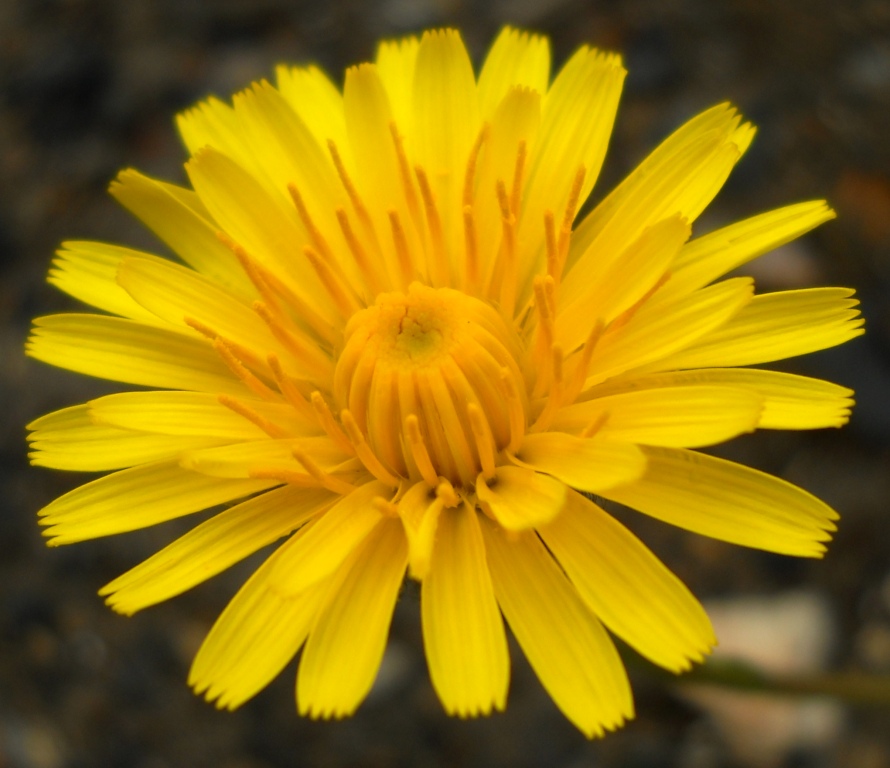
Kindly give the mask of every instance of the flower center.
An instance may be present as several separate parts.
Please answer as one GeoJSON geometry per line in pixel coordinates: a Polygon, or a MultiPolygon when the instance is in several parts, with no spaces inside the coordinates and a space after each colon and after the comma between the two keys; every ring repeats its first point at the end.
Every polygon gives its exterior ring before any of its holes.
{"type": "Polygon", "coordinates": [[[334,373],[334,397],[338,407],[349,411],[379,461],[395,475],[413,480],[424,479],[433,487],[441,476],[465,488],[473,486],[480,473],[493,477],[498,455],[504,449],[516,450],[526,426],[527,403],[520,362],[522,347],[518,338],[496,310],[480,300],[450,288],[433,288],[414,282],[403,292],[380,293],[374,305],[356,312],[346,325],[345,344],[334,373]]]}

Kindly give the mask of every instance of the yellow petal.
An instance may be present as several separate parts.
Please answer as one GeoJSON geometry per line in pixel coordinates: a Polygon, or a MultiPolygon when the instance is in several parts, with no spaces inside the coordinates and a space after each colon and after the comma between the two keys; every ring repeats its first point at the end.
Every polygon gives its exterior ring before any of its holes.
{"type": "MultiPolygon", "coordinates": [[[[381,266],[386,275],[385,280],[392,286],[405,287],[392,239],[389,212],[394,211],[400,219],[410,253],[418,255],[423,247],[418,232],[420,211],[416,204],[409,208],[408,195],[417,196],[416,186],[412,178],[405,179],[400,168],[393,132],[393,114],[385,88],[375,66],[366,64],[347,69],[344,87],[344,106],[355,171],[355,182],[363,204],[369,212],[373,230],[365,233],[369,250],[380,253],[381,266]]],[[[404,129],[396,124],[399,135],[404,135],[404,129]]],[[[360,220],[360,215],[355,213],[354,220],[360,220]]],[[[359,225],[354,225],[357,231],[362,231],[359,225]]]]}
{"type": "Polygon", "coordinates": [[[39,511],[40,521],[50,545],[60,545],[143,528],[241,498],[276,485],[277,481],[251,479],[223,480],[188,471],[168,462],[145,465],[123,470],[83,485],[61,496],[39,511]]]}
{"type": "MultiPolygon", "coordinates": [[[[201,392],[154,391],[150,392],[129,392],[109,395],[89,402],[89,414],[94,423],[121,429],[175,436],[200,436],[239,441],[253,441],[269,437],[258,426],[222,404],[217,395],[201,392]]],[[[317,425],[309,425],[302,421],[290,405],[244,398],[243,402],[259,415],[295,436],[307,435],[318,431],[317,425]]]]}
{"type": "MultiPolygon", "coordinates": [[[[594,493],[621,483],[626,483],[639,477],[645,469],[645,458],[635,445],[599,437],[583,438],[559,432],[545,432],[526,435],[517,457],[521,464],[549,474],[571,487],[594,493]]],[[[502,467],[497,471],[500,478],[502,467]]]]}
{"type": "Polygon", "coordinates": [[[656,370],[664,369],[735,366],[763,363],[795,356],[835,346],[863,334],[863,321],[855,307],[859,302],[851,297],[854,290],[843,288],[815,288],[758,295],[726,324],[680,352],[665,357],[648,368],[656,370]]]}
{"type": "Polygon", "coordinates": [[[276,75],[278,88],[284,98],[313,134],[322,148],[330,138],[341,148],[345,148],[347,144],[342,95],[336,86],[323,71],[314,66],[302,67],[291,67],[280,64],[276,69],[276,75]]]}
{"type": "Polygon", "coordinates": [[[643,448],[647,461],[647,473],[637,481],[610,489],[602,495],[676,526],[733,543],[784,554],[820,558],[825,550],[824,542],[830,539],[838,516],[831,508],[802,489],[778,478],[728,461],[681,449],[643,448]]]}
{"type": "Polygon", "coordinates": [[[401,131],[409,136],[413,131],[412,94],[417,55],[420,43],[418,37],[411,36],[395,40],[382,42],[378,47],[375,62],[380,79],[388,95],[388,99],[392,109],[392,115],[401,131]]]}
{"type": "Polygon", "coordinates": [[[454,263],[453,255],[463,251],[462,204],[465,169],[471,148],[481,129],[476,83],[471,61],[458,32],[453,29],[424,32],[418,49],[413,84],[413,111],[412,144],[416,160],[428,176],[441,218],[445,243],[444,254],[454,263]]]}
{"type": "Polygon", "coordinates": [[[135,301],[116,283],[116,275],[121,262],[126,258],[136,256],[149,260],[164,261],[148,254],[126,248],[93,242],[66,242],[58,252],[47,278],[48,282],[77,299],[109,313],[155,325],[162,325],[158,318],[135,301]]]}
{"type": "Polygon", "coordinates": [[[479,76],[478,85],[480,112],[484,119],[490,119],[507,93],[516,86],[523,86],[542,95],[547,93],[550,74],[550,51],[548,38],[506,26],[494,41],[487,55],[479,76]]]}
{"type": "Polygon", "coordinates": [[[761,428],[784,429],[812,429],[841,426],[848,421],[853,402],[853,390],[822,380],[786,373],[757,369],[737,368],[713,368],[650,374],[611,380],[595,387],[582,395],[586,400],[618,393],[664,387],[681,387],[691,385],[714,385],[748,389],[763,398],[763,409],[757,426],[761,428]]]}
{"type": "Polygon", "coordinates": [[[377,496],[386,498],[390,495],[386,486],[376,481],[368,483],[340,499],[292,546],[287,565],[274,569],[269,576],[269,587],[285,596],[294,596],[333,573],[368,536],[383,518],[372,502],[377,496]]]}
{"type": "Polygon", "coordinates": [[[522,530],[532,528],[551,520],[560,512],[565,498],[567,489],[562,482],[527,467],[501,466],[497,468],[497,478],[489,485],[481,475],[475,488],[479,501],[486,507],[502,526],[512,531],[522,530]]]}
{"type": "Polygon", "coordinates": [[[108,190],[118,201],[142,221],[184,261],[202,274],[228,288],[243,298],[252,299],[256,297],[256,292],[231,249],[224,245],[217,236],[220,229],[195,192],[147,177],[134,170],[123,170],[108,190]]]}
{"type": "Polygon", "coordinates": [[[583,167],[584,175],[579,198],[579,204],[587,198],[599,174],[609,141],[626,72],[621,65],[621,58],[614,54],[606,54],[584,47],[574,54],[557,76],[544,101],[540,128],[535,151],[531,156],[518,238],[528,250],[528,257],[520,274],[521,282],[530,284],[530,275],[540,272],[543,263],[544,211],[552,211],[558,227],[562,222],[577,172],[583,167]]]}
{"type": "Polygon", "coordinates": [[[559,431],[577,432],[603,419],[599,432],[603,437],[643,444],[674,447],[698,447],[720,443],[745,432],[752,432],[759,424],[764,399],[755,391],[727,386],[694,385],[647,389],[599,397],[577,403],[560,410],[554,420],[553,429],[559,431]]]}
{"type": "Polygon", "coordinates": [[[665,287],[668,292],[687,292],[698,288],[734,269],[800,236],[811,229],[835,217],[834,213],[824,201],[811,201],[787,206],[755,216],[722,228],[694,240],[681,249],[671,271],[671,279],[665,287]]]}
{"type": "Polygon", "coordinates": [[[304,641],[325,597],[327,582],[322,582],[295,596],[284,596],[269,586],[269,575],[278,568],[288,568],[296,564],[292,545],[311,528],[311,523],[296,533],[261,566],[237,593],[214,624],[197,653],[189,673],[188,682],[194,689],[221,708],[234,709],[249,699],[268,684],[294,656],[304,641]]]}
{"type": "MultiPolygon", "coordinates": [[[[499,104],[491,117],[487,137],[482,145],[478,164],[476,169],[473,208],[474,222],[478,233],[495,232],[501,233],[502,228],[502,213],[496,190],[500,181],[512,192],[520,145],[524,143],[526,155],[533,150],[541,118],[541,95],[537,92],[517,87],[509,91],[499,104]]],[[[499,274],[492,275],[501,245],[500,237],[477,237],[477,243],[482,284],[490,284],[494,278],[494,288],[499,290],[499,281],[507,278],[499,274]]]]}
{"type": "Polygon", "coordinates": [[[194,155],[207,147],[212,147],[240,162],[250,164],[252,159],[248,148],[245,144],[238,120],[233,108],[216,97],[211,97],[178,114],[176,120],[180,135],[190,154],[194,155]]]}
{"type": "Polygon", "coordinates": [[[28,455],[33,465],[78,471],[107,471],[174,458],[186,451],[204,448],[219,444],[219,439],[204,435],[176,436],[141,433],[95,423],[88,405],[78,405],[49,414],[31,423],[28,428],[34,431],[27,437],[33,452],[28,455]]]}
{"type": "Polygon", "coordinates": [[[208,343],[179,333],[124,319],[89,314],[63,314],[37,318],[25,349],[28,355],[43,362],[80,373],[127,383],[161,388],[206,391],[236,395],[249,395],[248,390],[233,375],[208,343]]]}
{"type": "Polygon", "coordinates": [[[693,661],[702,661],[716,641],[709,619],[701,605],[683,584],[630,532],[610,515],[582,495],[571,491],[565,509],[559,517],[539,530],[540,535],[588,606],[609,629],[653,662],[675,672],[687,670],[693,661]]]}
{"type": "Polygon", "coordinates": [[[434,545],[439,516],[443,508],[443,503],[425,483],[416,483],[398,500],[398,512],[403,524],[408,546],[408,561],[411,577],[421,581],[428,574],[434,545]]]}
{"type": "Polygon", "coordinates": [[[302,250],[307,243],[306,235],[293,202],[285,198],[287,190],[281,190],[281,195],[273,195],[255,176],[226,156],[210,148],[200,151],[185,166],[194,188],[220,228],[248,252],[250,256],[269,268],[297,295],[318,313],[330,320],[333,316],[326,294],[302,250]]]}
{"type": "Polygon", "coordinates": [[[603,735],[604,731],[617,728],[634,715],[630,686],[620,658],[611,640],[534,533],[519,533],[509,538],[486,518],[481,523],[497,601],[518,642],[544,687],[567,718],[589,738],[603,735]]]}
{"type": "Polygon", "coordinates": [[[149,558],[104,586],[99,592],[113,609],[120,613],[129,615],[182,593],[216,575],[265,546],[292,532],[329,506],[337,496],[323,489],[295,488],[286,486],[261,494],[218,513],[149,558]]]}
{"type": "Polygon", "coordinates": [[[190,328],[184,328],[186,318],[194,319],[223,337],[254,353],[262,361],[270,353],[275,353],[282,360],[290,360],[293,356],[272,334],[268,327],[254,311],[235,296],[194,271],[171,263],[137,258],[127,258],[122,261],[118,270],[117,281],[135,301],[155,315],[175,327],[183,328],[187,332],[203,336],[190,328]]]}
{"type": "Polygon", "coordinates": [[[447,713],[466,718],[504,709],[509,682],[509,658],[505,632],[493,590],[477,513],[465,503],[455,508],[444,510],[440,520],[430,572],[422,582],[421,609],[424,645],[432,683],[447,713]]]}
{"type": "Polygon", "coordinates": [[[404,575],[407,559],[407,549],[403,530],[397,521],[387,520],[376,528],[350,559],[351,567],[343,569],[343,576],[330,581],[328,599],[311,631],[301,658],[297,681],[297,699],[300,713],[312,717],[339,718],[352,714],[369,692],[382,660],[393,612],[404,575]]]}
{"type": "Polygon", "coordinates": [[[564,349],[575,349],[583,343],[590,333],[596,320],[607,324],[641,300],[664,275],[691,232],[689,224],[678,216],[673,216],[651,226],[616,259],[607,263],[604,271],[597,271],[595,265],[584,277],[587,286],[577,301],[558,311],[556,331],[557,336],[564,349]]]}
{"type": "Polygon", "coordinates": [[[595,348],[587,384],[591,385],[611,377],[654,361],[653,365],[661,365],[661,361],[675,351],[683,349],[726,323],[752,300],[753,284],[749,278],[733,278],[703,289],[675,302],[646,302],[625,324],[607,332],[595,348]]]}
{"type": "Polygon", "coordinates": [[[185,468],[220,478],[243,478],[256,476],[258,470],[285,470],[303,474],[307,471],[294,456],[293,451],[297,449],[303,452],[324,471],[330,471],[350,458],[327,436],[289,439],[267,439],[221,446],[204,450],[191,451],[183,455],[180,463],[185,468]]]}
{"type": "Polygon", "coordinates": [[[598,262],[619,255],[648,225],[677,213],[690,222],[694,221],[721,187],[735,163],[750,143],[754,131],[748,124],[739,126],[740,118],[728,104],[722,104],[704,112],[679,128],[655,150],[601,203],[581,223],[573,236],[569,264],[577,273],[577,279],[566,280],[565,301],[574,300],[584,284],[583,277],[587,269],[598,262]]]}

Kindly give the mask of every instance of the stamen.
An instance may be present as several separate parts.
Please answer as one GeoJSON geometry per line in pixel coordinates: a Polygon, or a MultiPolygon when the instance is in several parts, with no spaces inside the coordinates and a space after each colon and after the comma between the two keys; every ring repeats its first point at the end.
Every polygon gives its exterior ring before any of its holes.
{"type": "Polygon", "coordinates": [[[502,242],[499,256],[503,266],[500,289],[500,308],[506,319],[512,320],[515,307],[517,274],[516,273],[516,220],[511,210],[504,181],[502,179],[497,182],[496,189],[502,217],[502,242]]]}
{"type": "Polygon", "coordinates": [[[546,253],[547,273],[557,282],[560,272],[559,255],[556,238],[554,213],[551,209],[544,212],[544,222],[546,253]]]}
{"type": "Polygon", "coordinates": [[[624,326],[636,313],[670,278],[670,272],[665,272],[659,279],[639,300],[613,320],[610,324],[610,329],[616,329],[624,326]]]}
{"type": "Polygon", "coordinates": [[[328,148],[341,182],[370,241],[374,247],[375,252],[379,255],[381,251],[380,246],[373,223],[367,208],[347,172],[338,149],[334,141],[329,139],[328,148]]]}
{"type": "Polygon", "coordinates": [[[291,470],[287,470],[279,468],[270,468],[256,467],[248,470],[248,477],[258,479],[268,479],[277,480],[286,484],[301,487],[317,488],[320,484],[317,480],[310,475],[301,473],[291,470]]]}
{"type": "Polygon", "coordinates": [[[474,219],[473,209],[471,205],[465,205],[463,209],[463,218],[465,238],[465,246],[466,264],[463,289],[475,294],[479,277],[478,242],[474,219]]]}
{"type": "Polygon", "coordinates": [[[467,407],[468,417],[475,440],[484,479],[491,480],[496,476],[495,466],[494,441],[489,423],[482,413],[480,407],[474,403],[469,403],[467,407]]]}
{"type": "Polygon", "coordinates": [[[439,481],[437,474],[431,460],[420,429],[418,417],[414,414],[409,414],[405,421],[405,435],[413,457],[419,471],[424,481],[431,487],[436,487],[439,481]]]}
{"type": "Polygon", "coordinates": [[[327,242],[321,232],[314,223],[295,184],[291,183],[288,186],[288,190],[296,207],[301,220],[309,235],[314,248],[326,258],[330,260],[333,256],[332,252],[327,242]]]}
{"type": "Polygon", "coordinates": [[[335,213],[349,249],[372,294],[375,295],[385,290],[385,284],[381,281],[372,261],[370,260],[366,251],[359,240],[355,235],[344,209],[338,208],[335,213]]]}
{"type": "Polygon", "coordinates": [[[448,284],[448,264],[442,227],[441,220],[427,175],[422,166],[415,166],[415,171],[424,205],[432,249],[432,257],[430,265],[430,277],[438,285],[443,286],[448,284]]]}
{"type": "Polygon", "coordinates": [[[383,497],[377,496],[372,499],[371,505],[382,515],[386,517],[397,518],[399,515],[397,505],[383,497]]]}
{"type": "Polygon", "coordinates": [[[276,383],[281,393],[300,415],[307,419],[313,419],[315,415],[312,407],[290,378],[284,371],[278,358],[274,354],[270,354],[267,359],[268,364],[271,370],[276,383]]]}
{"type": "Polygon", "coordinates": [[[389,125],[390,131],[394,144],[403,188],[408,209],[416,227],[419,233],[423,230],[423,222],[418,199],[411,172],[404,146],[404,138],[399,132],[395,121],[390,121],[389,125]]]}
{"type": "Polygon", "coordinates": [[[464,181],[462,200],[464,206],[471,206],[473,201],[475,176],[478,160],[482,146],[487,139],[490,129],[489,123],[484,123],[478,135],[470,152],[467,164],[464,181]]]}
{"type": "Polygon", "coordinates": [[[527,144],[525,139],[519,141],[517,151],[517,155],[514,168],[514,173],[510,201],[511,210],[517,219],[519,215],[524,170],[527,157],[527,144]]]}
{"type": "Polygon", "coordinates": [[[343,409],[340,414],[341,421],[358,457],[369,472],[382,482],[396,487],[399,483],[399,479],[384,466],[368,444],[357,423],[348,409],[343,409]]]}
{"type": "Polygon", "coordinates": [[[213,343],[214,348],[233,373],[252,391],[259,396],[268,401],[275,402],[279,401],[279,396],[246,367],[242,361],[237,357],[231,345],[218,336],[213,343]]]}
{"type": "Polygon", "coordinates": [[[319,391],[314,391],[311,395],[311,404],[318,419],[320,425],[333,441],[348,454],[354,454],[355,450],[349,439],[337,423],[327,403],[319,391]]]}
{"type": "Polygon", "coordinates": [[[306,321],[307,325],[321,338],[331,343],[337,341],[338,333],[334,327],[325,320],[273,272],[267,269],[249,255],[238,244],[233,244],[233,251],[247,274],[269,307],[274,309],[277,316],[284,317],[285,313],[275,299],[276,295],[300,317],[306,321]]]}
{"type": "Polygon", "coordinates": [[[221,393],[218,397],[218,401],[223,405],[254,424],[271,437],[277,439],[285,438],[290,436],[288,432],[270,421],[241,401],[233,397],[221,393]]]}
{"type": "Polygon", "coordinates": [[[500,372],[500,380],[509,414],[510,430],[509,441],[505,449],[511,453],[517,453],[525,433],[525,413],[520,395],[513,377],[508,368],[502,368],[500,372]]]}
{"type": "Polygon", "coordinates": [[[547,430],[552,423],[553,419],[563,402],[564,366],[564,357],[562,348],[558,345],[554,344],[551,349],[552,357],[551,379],[549,393],[543,409],[529,429],[529,432],[537,432],[547,430]]]}
{"type": "Polygon", "coordinates": [[[573,402],[582,390],[587,377],[593,353],[603,334],[606,325],[602,319],[598,317],[581,350],[572,375],[572,379],[564,401],[573,402]]]}
{"type": "Polygon", "coordinates": [[[360,306],[349,289],[345,286],[343,277],[335,270],[333,261],[327,260],[310,246],[306,245],[303,250],[304,254],[315,271],[334,304],[344,318],[350,317],[360,306]]]}
{"type": "Polygon", "coordinates": [[[311,371],[320,376],[329,376],[332,371],[332,362],[318,347],[297,336],[282,324],[280,320],[264,302],[258,301],[251,305],[253,309],[267,325],[274,336],[294,357],[298,361],[311,371]]]}
{"type": "Polygon", "coordinates": [[[356,486],[349,483],[324,471],[301,449],[294,448],[291,453],[297,461],[305,468],[308,474],[324,487],[331,491],[342,495],[346,495],[357,489],[356,486]]]}
{"type": "Polygon", "coordinates": [[[441,500],[443,504],[446,508],[452,508],[457,507],[461,499],[451,483],[447,479],[442,478],[436,488],[436,492],[437,499],[441,500]]]}
{"type": "Polygon", "coordinates": [[[554,340],[554,324],[553,301],[554,282],[552,276],[536,276],[533,281],[533,288],[537,318],[535,348],[533,358],[533,362],[539,373],[534,386],[534,393],[536,397],[542,396],[549,379],[547,363],[551,361],[551,352],[554,340]]]}
{"type": "Polygon", "coordinates": [[[560,233],[559,245],[560,261],[561,261],[560,270],[564,266],[568,251],[572,230],[572,225],[576,215],[580,200],[581,193],[586,172],[585,166],[581,165],[578,169],[574,178],[567,203],[560,233]]]}
{"type": "Polygon", "coordinates": [[[414,267],[409,250],[407,240],[398,213],[394,210],[390,210],[388,213],[390,223],[401,276],[403,282],[401,287],[406,288],[414,280],[414,267]]]}
{"type": "Polygon", "coordinates": [[[580,434],[580,437],[584,438],[588,438],[592,437],[600,431],[609,419],[610,414],[607,410],[598,415],[580,434]]]}

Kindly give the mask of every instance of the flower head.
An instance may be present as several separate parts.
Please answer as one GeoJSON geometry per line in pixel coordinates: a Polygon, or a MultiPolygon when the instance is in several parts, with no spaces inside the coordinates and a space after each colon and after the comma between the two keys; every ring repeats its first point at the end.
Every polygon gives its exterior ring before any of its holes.
{"type": "Polygon", "coordinates": [[[469,717],[505,707],[509,677],[505,619],[554,702],[589,737],[619,726],[633,714],[630,686],[608,631],[668,670],[680,671],[703,659],[715,641],[702,606],[638,539],[590,499],[592,493],[701,534],[789,555],[820,556],[837,515],[821,501],[778,478],[692,450],[757,429],[840,427],[848,418],[851,391],[825,381],[746,367],[839,344],[863,332],[849,289],[824,288],[755,295],[750,278],[715,279],[834,216],[821,200],[782,207],[691,240],[691,227],[747,148],[755,131],[726,104],[713,107],[679,128],[589,214],[578,216],[603,163],[625,73],[619,58],[582,47],[551,81],[547,39],[507,29],[497,38],[477,79],[457,32],[439,31],[381,46],[375,62],[348,69],[342,94],[317,68],[278,68],[276,85],[256,83],[227,104],[212,98],[179,116],[192,189],[179,187],[126,170],[111,192],[170,247],[178,261],[107,244],[70,241],[61,248],[48,280],[101,311],[38,318],[27,352],[39,360],[86,374],[146,387],[63,409],[30,424],[34,464],[62,469],[113,472],[60,497],[40,512],[51,545],[138,529],[223,504],[229,505],[101,590],[113,608],[127,615],[181,593],[274,541],[280,543],[221,614],[194,660],[189,683],[220,706],[236,708],[265,686],[303,648],[296,685],[299,711],[320,718],[353,713],[374,682],[404,573],[420,581],[424,644],[432,682],[447,712],[469,717]]]}

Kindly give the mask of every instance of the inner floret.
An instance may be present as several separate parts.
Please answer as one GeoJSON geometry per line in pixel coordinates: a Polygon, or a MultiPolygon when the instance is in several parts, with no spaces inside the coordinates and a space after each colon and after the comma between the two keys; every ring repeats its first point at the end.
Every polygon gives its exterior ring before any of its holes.
{"type": "Polygon", "coordinates": [[[354,314],[346,326],[344,348],[337,363],[334,378],[334,397],[337,408],[347,410],[381,463],[397,477],[426,481],[433,487],[442,476],[456,486],[471,488],[481,473],[492,478],[502,450],[516,450],[525,431],[528,403],[522,373],[520,340],[496,310],[480,300],[451,288],[434,288],[415,282],[404,292],[381,293],[373,305],[354,314]]]}

